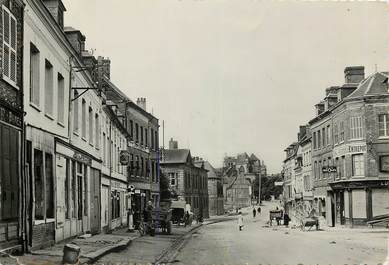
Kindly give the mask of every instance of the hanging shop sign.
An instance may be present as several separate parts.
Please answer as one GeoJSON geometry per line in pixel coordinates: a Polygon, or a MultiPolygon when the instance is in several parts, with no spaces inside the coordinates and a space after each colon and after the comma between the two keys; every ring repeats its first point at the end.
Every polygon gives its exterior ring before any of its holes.
{"type": "Polygon", "coordinates": [[[128,151],[126,150],[121,150],[120,153],[120,161],[121,165],[129,165],[129,159],[130,155],[128,151]]]}
{"type": "Polygon", "coordinates": [[[389,172],[389,155],[384,155],[386,156],[380,156],[380,171],[383,172],[389,172]]]}

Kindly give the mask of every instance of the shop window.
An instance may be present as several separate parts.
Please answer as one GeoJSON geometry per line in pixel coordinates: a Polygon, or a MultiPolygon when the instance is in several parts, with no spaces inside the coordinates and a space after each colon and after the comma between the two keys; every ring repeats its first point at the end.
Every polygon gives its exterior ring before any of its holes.
{"type": "Polygon", "coordinates": [[[44,186],[43,173],[43,155],[42,151],[35,149],[34,152],[34,177],[35,199],[35,219],[38,220],[44,220],[44,194],[43,190],[44,186]]]}
{"type": "Polygon", "coordinates": [[[76,218],[76,208],[77,204],[76,199],[76,191],[77,193],[76,186],[77,188],[76,179],[76,162],[74,161],[72,161],[72,179],[71,183],[72,195],[72,217],[75,218],[76,218]]]}
{"type": "Polygon", "coordinates": [[[70,160],[68,159],[66,159],[66,165],[65,172],[66,170],[65,177],[65,181],[64,185],[65,189],[65,218],[68,219],[70,218],[70,208],[69,197],[70,179],[70,160]]]}
{"type": "Polygon", "coordinates": [[[53,158],[52,154],[48,153],[45,153],[45,172],[46,190],[45,188],[46,196],[46,205],[45,203],[46,211],[46,218],[54,218],[54,208],[55,210],[54,203],[54,185],[53,164],[53,158]]]}
{"type": "Polygon", "coordinates": [[[88,200],[87,202],[88,196],[88,184],[87,169],[87,165],[84,165],[83,180],[84,178],[84,206],[83,204],[84,210],[84,216],[87,216],[88,214],[88,200]]]}
{"type": "Polygon", "coordinates": [[[112,210],[111,215],[112,219],[116,219],[120,217],[120,192],[116,191],[112,191],[111,194],[111,202],[112,210]]]}

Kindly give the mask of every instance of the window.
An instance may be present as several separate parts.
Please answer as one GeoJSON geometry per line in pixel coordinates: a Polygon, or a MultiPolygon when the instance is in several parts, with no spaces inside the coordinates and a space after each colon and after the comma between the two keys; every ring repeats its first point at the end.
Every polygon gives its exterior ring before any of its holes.
{"type": "Polygon", "coordinates": [[[17,20],[5,6],[2,7],[3,19],[2,23],[3,25],[3,32],[2,30],[3,38],[3,64],[2,62],[3,68],[3,78],[12,84],[16,86],[17,78],[16,79],[17,73],[17,20]]]}
{"type": "Polygon", "coordinates": [[[334,124],[334,129],[333,127],[334,133],[333,132],[334,136],[334,144],[338,144],[339,140],[338,135],[338,125],[336,124],[334,124]]]}
{"type": "Polygon", "coordinates": [[[362,121],[361,117],[351,117],[350,120],[350,139],[361,139],[363,136],[363,132],[362,121]]]}
{"type": "Polygon", "coordinates": [[[103,164],[106,165],[106,136],[104,131],[103,133],[103,147],[102,145],[103,151],[102,149],[103,157],[103,164]]]}
{"type": "Polygon", "coordinates": [[[335,166],[337,170],[336,175],[337,178],[340,178],[341,177],[340,168],[340,164],[339,157],[336,157],[335,160],[335,166]]]}
{"type": "Polygon", "coordinates": [[[150,138],[151,142],[151,149],[154,149],[154,139],[153,134],[154,136],[154,131],[151,127],[151,134],[150,132],[151,140],[150,138]]]}
{"type": "Polygon", "coordinates": [[[313,132],[313,149],[315,150],[317,147],[316,136],[316,132],[313,132]]]}
{"type": "Polygon", "coordinates": [[[146,127],[145,129],[145,145],[147,148],[148,144],[148,131],[146,127]]]}
{"type": "Polygon", "coordinates": [[[39,66],[40,60],[40,54],[38,49],[31,43],[30,44],[30,96],[30,102],[37,106],[41,105],[40,104],[40,84],[39,86],[40,80],[40,70],[39,66]]]}
{"type": "Polygon", "coordinates": [[[62,123],[63,125],[64,121],[64,109],[65,93],[64,89],[65,91],[64,79],[63,77],[59,72],[57,78],[58,85],[57,94],[58,94],[57,111],[57,116],[58,122],[62,123]]]}
{"type": "Polygon", "coordinates": [[[88,200],[87,202],[88,196],[88,184],[87,169],[87,165],[84,165],[84,170],[83,174],[84,182],[84,216],[87,216],[88,214],[88,200]]]}
{"type": "Polygon", "coordinates": [[[340,133],[339,140],[340,143],[344,142],[345,138],[344,133],[344,123],[342,120],[340,123],[340,131],[339,129],[340,133]]]}
{"type": "Polygon", "coordinates": [[[43,159],[43,155],[42,151],[35,149],[34,152],[34,177],[35,199],[35,219],[38,220],[44,220],[44,184],[43,159]]]}
{"type": "Polygon", "coordinates": [[[74,113],[73,120],[74,125],[73,126],[73,131],[78,133],[79,129],[79,108],[78,97],[79,95],[77,91],[74,91],[73,106],[74,111],[72,112],[74,113]]]}
{"type": "Polygon", "coordinates": [[[47,60],[45,60],[45,96],[44,94],[45,100],[45,113],[51,116],[53,115],[53,97],[54,93],[53,88],[53,67],[51,63],[47,60]]]}
{"type": "Polygon", "coordinates": [[[176,174],[174,173],[169,173],[170,185],[172,186],[176,186],[177,184],[176,174]]]}
{"type": "Polygon", "coordinates": [[[326,147],[326,128],[322,128],[322,144],[323,148],[326,147]]]}
{"type": "Polygon", "coordinates": [[[112,211],[111,213],[112,219],[116,219],[120,217],[120,192],[115,190],[111,192],[111,201],[112,211]]]}
{"type": "Polygon", "coordinates": [[[65,190],[65,218],[68,219],[70,218],[70,208],[69,199],[70,181],[70,160],[68,159],[66,159],[66,166],[65,171],[66,169],[65,178],[65,184],[64,182],[65,190]]]}
{"type": "Polygon", "coordinates": [[[353,176],[363,176],[364,174],[364,158],[363,154],[355,154],[357,155],[352,155],[353,174],[353,176]]]}
{"type": "Polygon", "coordinates": [[[86,138],[86,102],[83,98],[82,100],[82,137],[85,138],[86,138]]]}
{"type": "Polygon", "coordinates": [[[321,148],[321,132],[319,129],[317,132],[317,148],[321,149],[319,148],[321,148]]]}
{"type": "Polygon", "coordinates": [[[155,149],[156,151],[159,147],[158,146],[158,132],[159,131],[155,130],[155,142],[154,140],[155,144],[155,149]]]}
{"type": "Polygon", "coordinates": [[[345,177],[346,175],[346,169],[345,156],[342,156],[341,163],[341,168],[342,166],[341,171],[341,177],[345,177]]]}
{"type": "Polygon", "coordinates": [[[93,111],[91,107],[89,107],[88,114],[88,119],[89,131],[88,129],[89,133],[89,143],[92,144],[93,144],[93,111]]]}
{"type": "Polygon", "coordinates": [[[141,172],[140,174],[143,178],[144,174],[144,159],[145,158],[141,157],[141,172]]]}
{"type": "Polygon", "coordinates": [[[379,124],[379,137],[389,137],[389,114],[381,114],[378,116],[379,124]]]}
{"type": "Polygon", "coordinates": [[[98,148],[100,147],[100,129],[99,116],[96,112],[95,117],[95,147],[98,148]]]}
{"type": "Polygon", "coordinates": [[[77,205],[76,198],[77,187],[76,180],[76,162],[74,161],[72,161],[72,175],[71,188],[72,192],[71,196],[72,206],[72,218],[76,218],[76,209],[77,205]]]}
{"type": "Polygon", "coordinates": [[[139,140],[139,126],[136,122],[135,127],[135,137],[137,144],[139,140]]]}
{"type": "Polygon", "coordinates": [[[331,144],[331,134],[330,125],[328,125],[327,128],[327,135],[326,133],[327,139],[326,138],[327,145],[329,145],[331,144]]]}
{"type": "Polygon", "coordinates": [[[129,131],[131,140],[133,140],[133,131],[134,129],[133,122],[134,121],[130,120],[130,133],[129,131]]]}
{"type": "Polygon", "coordinates": [[[54,184],[53,163],[53,158],[52,154],[46,153],[45,154],[45,174],[46,190],[45,188],[46,196],[46,206],[45,204],[46,210],[46,218],[54,218],[54,208],[55,210],[54,203],[54,184]]]}
{"type": "Polygon", "coordinates": [[[141,137],[141,145],[143,145],[144,139],[143,127],[141,125],[140,129],[141,137]]]}

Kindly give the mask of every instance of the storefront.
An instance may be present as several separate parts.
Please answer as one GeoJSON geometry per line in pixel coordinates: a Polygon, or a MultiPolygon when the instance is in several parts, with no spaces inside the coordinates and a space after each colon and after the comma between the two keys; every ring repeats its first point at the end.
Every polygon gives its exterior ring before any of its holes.
{"type": "Polygon", "coordinates": [[[67,238],[86,233],[90,233],[95,234],[100,232],[100,179],[101,161],[78,149],[61,140],[56,140],[56,147],[56,212],[55,242],[61,241],[67,238]]]}

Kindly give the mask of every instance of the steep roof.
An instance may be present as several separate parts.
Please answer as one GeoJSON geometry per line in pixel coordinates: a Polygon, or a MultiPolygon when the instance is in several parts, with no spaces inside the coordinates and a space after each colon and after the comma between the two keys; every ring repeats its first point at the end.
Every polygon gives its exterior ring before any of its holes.
{"type": "Polygon", "coordinates": [[[355,91],[350,94],[347,98],[355,98],[372,95],[389,95],[388,84],[388,73],[384,72],[378,72],[371,75],[360,83],[355,91]]]}
{"type": "Polygon", "coordinates": [[[171,150],[169,149],[163,151],[163,156],[161,160],[161,164],[184,164],[188,162],[189,159],[191,162],[191,157],[190,150],[188,149],[175,149],[171,150]]]}
{"type": "Polygon", "coordinates": [[[250,159],[254,161],[259,161],[258,157],[256,155],[252,154],[251,153],[250,159]]]}
{"type": "Polygon", "coordinates": [[[208,172],[208,179],[215,178],[220,178],[216,173],[216,169],[207,161],[196,161],[194,163],[196,167],[201,167],[204,162],[204,170],[205,168],[208,172]]]}

